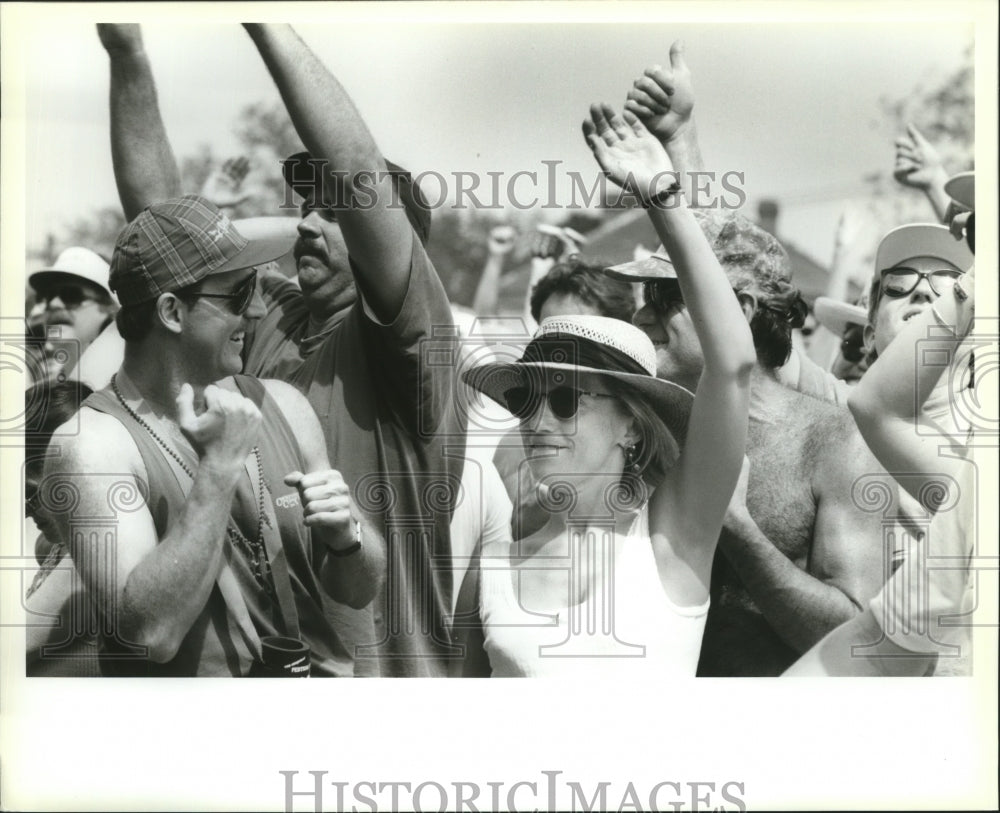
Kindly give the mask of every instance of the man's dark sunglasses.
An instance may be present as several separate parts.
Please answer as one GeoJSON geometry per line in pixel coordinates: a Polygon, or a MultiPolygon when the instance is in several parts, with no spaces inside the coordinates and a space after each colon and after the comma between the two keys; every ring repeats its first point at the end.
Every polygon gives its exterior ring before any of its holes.
{"type": "Polygon", "coordinates": [[[643,282],[643,290],[644,302],[659,312],[665,312],[678,303],[683,306],[684,302],[679,283],[676,279],[663,279],[643,282]]]}
{"type": "Polygon", "coordinates": [[[952,269],[943,269],[928,271],[921,271],[908,267],[901,266],[881,270],[881,285],[882,291],[886,296],[896,298],[907,296],[912,293],[922,280],[926,279],[935,295],[940,296],[958,280],[963,272],[952,269]]]}
{"type": "Polygon", "coordinates": [[[504,399],[509,411],[520,420],[527,420],[536,414],[541,405],[543,398],[547,400],[549,408],[555,417],[561,420],[570,420],[577,414],[581,395],[590,395],[596,397],[614,397],[607,394],[580,390],[567,386],[558,386],[543,393],[532,387],[515,387],[504,392],[504,399]]]}
{"type": "Polygon", "coordinates": [[[80,307],[86,301],[99,301],[98,297],[81,286],[70,283],[65,283],[42,291],[38,292],[38,301],[48,303],[58,298],[68,310],[80,307]]]}
{"type": "Polygon", "coordinates": [[[247,311],[253,299],[256,290],[257,278],[256,268],[252,274],[237,285],[230,294],[215,294],[198,291],[191,292],[190,296],[229,300],[229,307],[235,315],[242,315],[247,311]]]}
{"type": "Polygon", "coordinates": [[[851,363],[858,363],[864,356],[865,352],[863,338],[863,326],[851,324],[847,327],[843,335],[840,351],[844,360],[851,363]]]}

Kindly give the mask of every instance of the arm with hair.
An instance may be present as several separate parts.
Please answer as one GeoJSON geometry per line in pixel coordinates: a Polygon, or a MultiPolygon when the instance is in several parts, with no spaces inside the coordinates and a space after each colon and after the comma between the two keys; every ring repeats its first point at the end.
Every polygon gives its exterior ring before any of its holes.
{"type": "MultiPolygon", "coordinates": [[[[751,372],[756,360],[750,328],[740,303],[695,218],[677,195],[664,207],[653,201],[648,208],[649,216],[674,265],[688,312],[706,360],[693,403],[683,452],[652,500],[650,522],[662,580],[672,600],[686,604],[703,601],[707,595],[716,544],[743,462],[747,430],[751,372]]],[[[630,111],[620,118],[608,107],[593,106],[583,130],[599,164],[619,185],[631,177],[643,199],[652,199],[657,184],[672,171],[665,150],[630,111]]]]}
{"type": "Polygon", "coordinates": [[[886,576],[882,562],[882,516],[861,510],[853,501],[853,488],[859,478],[883,471],[845,417],[835,425],[824,419],[824,438],[809,451],[811,461],[811,481],[816,507],[808,555],[801,566],[787,556],[765,535],[746,509],[744,501],[735,500],[720,541],[720,548],[732,565],[755,604],[781,639],[798,652],[804,652],[837,626],[854,617],[878,591],[886,576]]]}
{"type": "Polygon", "coordinates": [[[911,318],[896,337],[883,351],[852,392],[848,404],[859,430],[873,453],[888,471],[927,475],[923,477],[905,478],[904,486],[916,497],[924,485],[951,463],[940,455],[941,438],[939,432],[919,433],[915,431],[917,423],[930,421],[921,414],[923,405],[933,390],[942,383],[941,378],[945,371],[953,372],[953,364],[923,364],[925,358],[954,358],[971,327],[974,314],[973,270],[969,270],[955,287],[968,297],[963,299],[948,291],[929,308],[911,318]]]}
{"type": "Polygon", "coordinates": [[[156,88],[148,58],[144,50],[140,27],[132,24],[106,24],[97,25],[99,37],[110,59],[110,107],[112,160],[119,196],[126,219],[130,221],[148,205],[181,195],[180,177],[159,110],[156,88]]]}
{"type": "MultiPolygon", "coordinates": [[[[252,402],[237,395],[210,387],[206,389],[207,411],[196,418],[191,410],[180,423],[199,440],[203,450],[188,496],[163,539],[158,539],[152,514],[145,505],[116,513],[114,534],[101,535],[91,542],[88,534],[75,532],[68,511],[53,513],[52,518],[59,539],[69,548],[76,568],[96,607],[123,642],[146,648],[149,659],[162,664],[171,661],[209,599],[224,560],[223,547],[233,496],[255,436],[260,416],[252,402]]],[[[121,485],[107,472],[131,472],[136,481],[141,478],[142,460],[126,429],[114,418],[85,408],[79,414],[79,434],[64,441],[63,454],[49,459],[46,470],[50,493],[57,494],[60,487],[77,496],[75,516],[107,516],[109,489],[121,485]]]]}
{"type": "Polygon", "coordinates": [[[280,93],[298,134],[312,157],[324,160],[324,180],[348,204],[337,208],[337,219],[367,302],[382,322],[392,322],[400,311],[408,288],[414,236],[407,215],[401,206],[393,206],[395,191],[383,157],[356,107],[342,86],[289,25],[245,24],[245,28],[257,47],[280,93]],[[349,203],[356,195],[357,205],[349,203]]]}
{"type": "Polygon", "coordinates": [[[292,429],[302,453],[307,474],[291,473],[286,482],[298,486],[307,524],[314,539],[321,543],[323,551],[348,549],[354,542],[354,521],[360,522],[362,548],[355,553],[342,556],[324,555],[319,572],[321,584],[332,598],[353,608],[365,607],[373,599],[385,568],[385,542],[369,518],[363,516],[351,497],[339,474],[331,470],[326,451],[326,444],[319,420],[305,396],[289,384],[275,380],[263,380],[268,393],[275,401],[292,429]]]}

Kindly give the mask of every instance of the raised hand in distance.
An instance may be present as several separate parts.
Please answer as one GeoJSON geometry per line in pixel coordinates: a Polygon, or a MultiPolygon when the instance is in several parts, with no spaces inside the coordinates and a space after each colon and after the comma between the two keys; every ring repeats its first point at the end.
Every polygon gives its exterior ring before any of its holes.
{"type": "Polygon", "coordinates": [[[514,248],[515,240],[515,231],[511,226],[501,225],[491,229],[488,239],[488,250],[491,255],[497,255],[502,256],[507,254],[514,248]]]}
{"type": "Polygon", "coordinates": [[[926,191],[935,183],[943,183],[946,179],[946,172],[940,155],[934,147],[917,129],[914,125],[908,124],[906,136],[902,136],[895,141],[895,160],[893,174],[896,181],[906,186],[926,191]]]}
{"type": "Polygon", "coordinates": [[[234,207],[251,197],[252,192],[248,189],[243,189],[243,185],[250,168],[249,159],[245,156],[239,156],[234,158],[227,159],[221,166],[215,168],[206,179],[201,189],[200,194],[220,208],[234,207]]]}

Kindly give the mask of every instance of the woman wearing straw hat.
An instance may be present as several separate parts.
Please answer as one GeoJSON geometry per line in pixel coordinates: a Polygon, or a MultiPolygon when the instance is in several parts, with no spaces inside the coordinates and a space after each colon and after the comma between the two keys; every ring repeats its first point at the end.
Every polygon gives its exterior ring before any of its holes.
{"type": "Polygon", "coordinates": [[[466,381],[519,416],[527,463],[540,484],[540,499],[551,515],[545,527],[521,540],[483,547],[481,613],[493,676],[595,675],[634,672],[694,676],[707,609],[711,567],[725,512],[740,476],[746,438],[749,380],[755,357],[749,325],[715,256],[683,199],[669,160],[659,142],[627,111],[624,119],[607,107],[594,105],[583,131],[599,165],[618,185],[626,186],[646,204],[652,222],[674,264],[686,311],[664,314],[667,338],[684,336],[669,329],[674,318],[691,319],[706,359],[696,393],[656,378],[656,347],[641,330],[620,321],[598,316],[553,317],[544,321],[519,361],[480,366],[463,374],[466,381]]]}

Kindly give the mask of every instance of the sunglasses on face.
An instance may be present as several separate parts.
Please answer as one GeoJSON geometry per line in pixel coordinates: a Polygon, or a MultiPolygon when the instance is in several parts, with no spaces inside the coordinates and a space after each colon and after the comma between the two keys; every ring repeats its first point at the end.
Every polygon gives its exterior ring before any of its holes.
{"type": "Polygon", "coordinates": [[[895,267],[881,270],[881,282],[882,292],[889,297],[903,297],[911,294],[923,279],[927,281],[935,295],[939,296],[952,287],[963,272],[952,269],[944,269],[928,271],[920,271],[916,269],[907,267],[895,267]]]}
{"type": "Polygon", "coordinates": [[[589,395],[595,397],[615,397],[608,394],[578,390],[567,386],[559,386],[542,393],[531,387],[517,387],[507,390],[504,394],[504,399],[509,411],[520,420],[528,420],[536,414],[542,403],[543,399],[547,401],[550,411],[558,420],[570,420],[577,414],[581,395],[589,395]]]}
{"type": "Polygon", "coordinates": [[[643,290],[644,302],[658,312],[665,312],[675,305],[684,305],[679,283],[675,280],[655,280],[643,282],[643,290]]]}
{"type": "Polygon", "coordinates": [[[853,325],[845,330],[841,344],[840,352],[844,360],[851,363],[857,363],[864,357],[863,328],[857,325],[853,325]]]}
{"type": "Polygon", "coordinates": [[[238,284],[230,294],[215,294],[198,291],[192,292],[191,296],[208,298],[229,300],[229,307],[235,315],[242,315],[248,310],[256,290],[257,273],[255,269],[252,274],[238,284]]]}
{"type": "Polygon", "coordinates": [[[59,299],[66,309],[75,309],[90,301],[98,301],[96,297],[79,285],[64,284],[38,294],[39,300],[48,304],[55,299],[59,299]]]}

